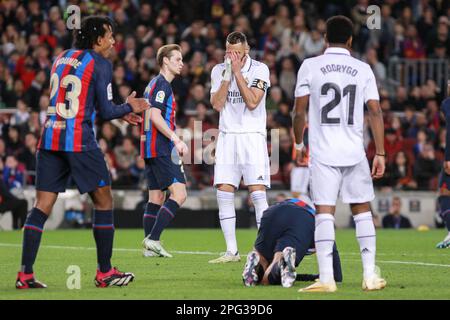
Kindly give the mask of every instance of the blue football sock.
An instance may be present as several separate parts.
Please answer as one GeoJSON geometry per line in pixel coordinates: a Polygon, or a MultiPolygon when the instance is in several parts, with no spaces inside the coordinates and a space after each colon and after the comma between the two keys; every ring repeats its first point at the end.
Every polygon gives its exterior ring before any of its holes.
{"type": "Polygon", "coordinates": [[[98,268],[100,272],[105,273],[111,270],[111,261],[113,246],[114,231],[113,214],[112,210],[94,210],[93,228],[93,232],[96,243],[97,249],[97,254],[98,268]]]}
{"type": "Polygon", "coordinates": [[[151,240],[159,241],[161,234],[165,227],[167,227],[171,221],[175,216],[177,210],[178,210],[179,206],[177,202],[169,198],[160,209],[157,216],[156,220],[150,235],[151,240]]]}
{"type": "Polygon", "coordinates": [[[158,211],[160,210],[161,206],[154,203],[148,202],[146,205],[145,211],[143,217],[143,223],[145,235],[146,238],[151,232],[157,217],[158,211]]]}
{"type": "Polygon", "coordinates": [[[23,243],[22,258],[22,272],[29,274],[33,273],[33,265],[36,259],[43,231],[44,225],[48,217],[46,214],[37,208],[33,207],[31,210],[25,222],[24,229],[23,243]]]}
{"type": "Polygon", "coordinates": [[[440,207],[440,214],[445,223],[448,230],[450,233],[450,196],[440,196],[438,199],[440,207]]]}

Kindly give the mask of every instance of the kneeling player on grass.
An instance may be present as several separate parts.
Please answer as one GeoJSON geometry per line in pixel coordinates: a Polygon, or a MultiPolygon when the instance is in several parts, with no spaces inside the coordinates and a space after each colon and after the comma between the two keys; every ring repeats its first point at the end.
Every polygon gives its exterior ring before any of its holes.
{"type": "Polygon", "coordinates": [[[16,289],[43,288],[47,286],[34,278],[33,267],[39,247],[44,225],[53,208],[59,193],[65,191],[69,177],[72,177],[81,193],[89,193],[94,205],[93,230],[96,243],[98,268],[95,280],[96,287],[124,286],[133,280],[134,274],[121,272],[111,266],[114,233],[113,214],[113,205],[110,176],[104,157],[96,141],[93,125],[97,114],[105,120],[121,118],[132,124],[137,124],[142,119],[131,112],[140,113],[150,107],[144,99],[135,99],[135,92],[127,98],[127,103],[114,106],[111,86],[112,66],[107,58],[115,42],[113,36],[112,23],[107,17],[93,16],[83,20],[80,30],[74,30],[75,49],[63,51],[56,59],[52,67],[50,81],[51,97],[37,155],[36,182],[36,202],[25,222],[24,231],[21,270],[18,274],[16,282],[16,289]]]}
{"type": "Polygon", "coordinates": [[[145,114],[141,129],[141,156],[145,159],[146,167],[146,174],[148,182],[149,198],[144,214],[143,220],[145,235],[143,243],[144,250],[143,254],[147,257],[151,256],[172,257],[162,246],[160,242],[161,233],[174,217],[178,209],[186,199],[186,183],[180,157],[189,151],[186,145],[175,133],[175,120],[176,104],[170,83],[181,72],[183,65],[181,49],[176,43],[160,47],[157,54],[157,60],[161,70],[158,76],[152,79],[146,89],[144,95],[150,103],[151,107],[145,114]],[[170,190],[170,198],[165,202],[165,190],[170,190]]]}
{"type": "MultiPolygon", "coordinates": [[[[264,213],[262,218],[260,227],[253,251],[248,254],[246,263],[243,273],[243,281],[245,286],[253,286],[257,284],[270,285],[277,285],[281,284],[284,287],[290,287],[294,284],[295,280],[306,281],[313,281],[319,277],[319,275],[297,275],[296,268],[305,256],[313,252],[315,223],[315,210],[304,202],[298,199],[289,199],[269,207],[264,213]]],[[[335,245],[333,251],[334,279],[338,282],[342,282],[342,276],[340,258],[335,245]]]]}

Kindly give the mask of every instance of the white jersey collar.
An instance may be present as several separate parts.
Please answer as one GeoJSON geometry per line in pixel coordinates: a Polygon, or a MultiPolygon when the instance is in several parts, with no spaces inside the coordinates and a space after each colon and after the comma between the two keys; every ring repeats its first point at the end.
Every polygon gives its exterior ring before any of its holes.
{"type": "Polygon", "coordinates": [[[349,50],[345,49],[346,48],[334,47],[330,47],[325,50],[324,54],[342,54],[350,56],[350,54],[349,50]]]}

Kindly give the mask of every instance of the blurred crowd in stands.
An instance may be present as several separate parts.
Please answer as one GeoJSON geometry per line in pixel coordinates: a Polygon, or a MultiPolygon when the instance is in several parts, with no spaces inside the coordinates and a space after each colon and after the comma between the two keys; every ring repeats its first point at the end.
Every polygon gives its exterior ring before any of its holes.
{"type": "MultiPolygon", "coordinates": [[[[115,22],[115,49],[111,57],[114,68],[112,85],[114,100],[119,105],[134,89],[141,97],[150,79],[157,74],[156,52],[162,44],[179,43],[183,51],[185,64],[181,76],[172,81],[178,107],[177,120],[178,127],[193,130],[196,121],[201,121],[202,132],[218,127],[218,116],[209,103],[210,73],[213,66],[223,61],[226,35],[235,30],[242,31],[247,35],[253,57],[267,64],[271,72],[271,84],[266,103],[268,116],[267,127],[271,144],[270,129],[279,129],[279,152],[280,170],[272,176],[273,188],[289,189],[289,173],[293,166],[291,118],[297,71],[303,60],[322,53],[325,47],[324,35],[326,18],[343,13],[354,21],[353,55],[370,64],[377,78],[385,120],[388,167],[385,178],[377,182],[377,187],[410,190],[435,190],[445,146],[445,123],[438,109],[446,93],[432,76],[424,83],[416,86],[389,83],[387,68],[389,60],[394,58],[417,59],[449,59],[450,47],[450,2],[434,0],[341,1],[321,0],[307,1],[303,0],[200,0],[178,1],[174,0],[72,1],[29,0],[25,1],[4,0],[0,2],[0,166],[4,183],[13,189],[34,183],[35,155],[41,129],[49,102],[49,75],[53,60],[58,54],[72,45],[71,31],[67,29],[65,8],[71,4],[79,5],[83,16],[91,14],[109,15],[115,22]],[[379,5],[381,16],[381,30],[369,30],[366,25],[367,5],[379,5]]],[[[143,186],[144,161],[139,158],[139,145],[140,129],[118,120],[103,122],[99,118],[96,123],[98,141],[110,167],[115,188],[138,188],[143,186]]],[[[191,153],[197,164],[185,165],[189,189],[201,189],[212,187],[213,166],[202,162],[202,149],[212,142],[203,140],[191,153]]],[[[369,162],[374,154],[374,145],[367,126],[365,139],[369,162]]]]}

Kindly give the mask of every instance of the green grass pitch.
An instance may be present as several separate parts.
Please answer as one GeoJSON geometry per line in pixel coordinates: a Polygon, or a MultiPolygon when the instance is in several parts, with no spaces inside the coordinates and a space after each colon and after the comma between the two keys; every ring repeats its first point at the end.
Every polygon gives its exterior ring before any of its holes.
{"type": "MultiPolygon", "coordinates": [[[[133,272],[136,277],[134,282],[123,288],[118,287],[101,289],[95,287],[93,281],[96,265],[95,244],[90,230],[69,230],[45,231],[42,244],[35,267],[36,276],[50,287],[44,290],[35,290],[21,291],[14,288],[15,277],[20,263],[22,232],[0,232],[0,299],[191,299],[200,300],[221,299],[372,299],[450,299],[450,249],[436,250],[434,245],[443,238],[446,230],[433,230],[425,232],[412,231],[394,231],[378,230],[377,247],[377,264],[388,283],[386,290],[366,293],[361,290],[362,267],[353,230],[338,230],[336,237],[343,265],[344,282],[338,286],[338,292],[331,294],[297,293],[298,289],[309,284],[302,282],[296,282],[294,287],[286,289],[279,286],[247,288],[243,286],[241,278],[245,257],[238,263],[219,265],[212,265],[207,262],[224,249],[224,240],[220,230],[202,229],[192,230],[169,229],[165,231],[162,238],[167,250],[174,254],[174,258],[142,258],[141,251],[142,231],[118,229],[115,236],[113,264],[122,270],[133,272]],[[81,271],[81,289],[69,290],[66,285],[69,274],[65,272],[70,265],[78,265],[81,271]]],[[[250,250],[256,235],[255,229],[237,231],[240,252],[244,255],[250,250]]],[[[316,256],[310,256],[305,258],[297,271],[301,273],[317,273],[316,256]]]]}

